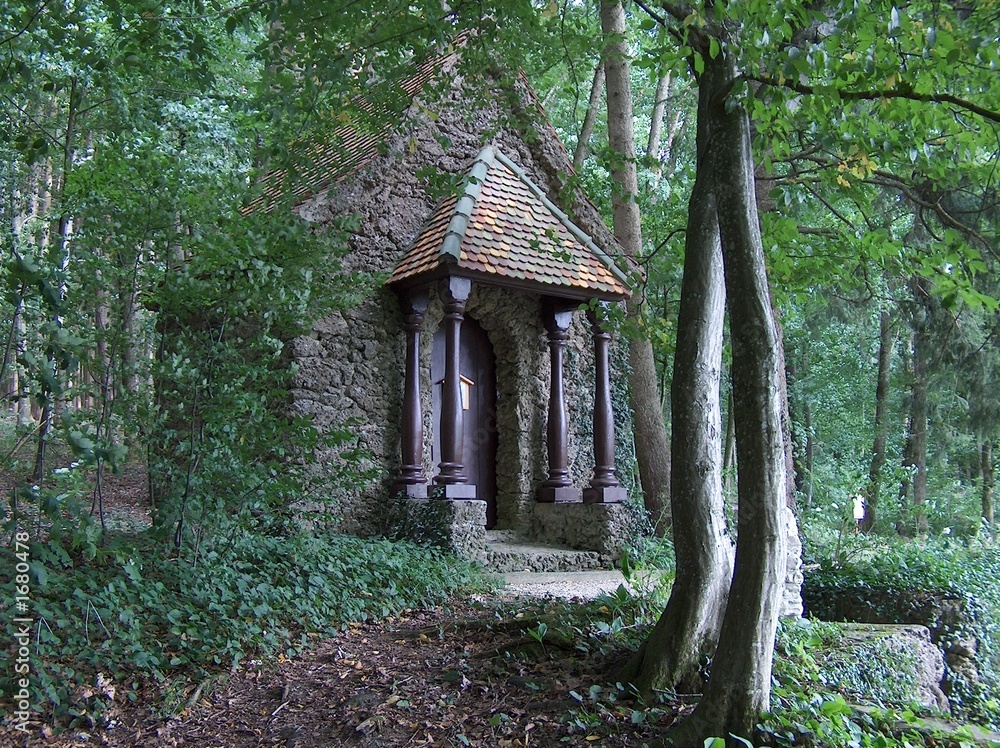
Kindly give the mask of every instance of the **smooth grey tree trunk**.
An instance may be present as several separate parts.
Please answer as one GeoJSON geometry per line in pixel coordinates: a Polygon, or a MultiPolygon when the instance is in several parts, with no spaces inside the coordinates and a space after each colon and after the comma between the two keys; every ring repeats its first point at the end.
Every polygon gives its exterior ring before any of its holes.
{"type": "MultiPolygon", "coordinates": [[[[678,329],[671,390],[672,440],[671,506],[673,519],[676,574],[668,603],[651,633],[620,676],[647,696],[657,689],[701,692],[703,663],[711,659],[717,644],[732,574],[733,550],[726,528],[722,488],[722,426],[720,396],[725,296],[718,218],[709,170],[701,169],[689,202],[684,269],[678,317],[678,329]]],[[[702,129],[698,136],[699,157],[705,157],[707,135],[702,129]]]]}
{"type": "MultiPolygon", "coordinates": [[[[602,28],[605,39],[604,59],[609,145],[616,155],[612,172],[615,187],[612,191],[613,224],[615,237],[634,266],[642,255],[641,220],[637,201],[638,185],[624,8],[620,2],[601,1],[602,28]]],[[[645,506],[658,532],[663,532],[670,523],[669,513],[670,458],[668,437],[660,402],[656,365],[651,342],[643,337],[629,340],[630,392],[636,454],[645,506]]],[[[644,300],[637,292],[628,302],[627,311],[632,316],[641,315],[644,300]]]]}
{"type": "Polygon", "coordinates": [[[589,144],[594,131],[605,81],[605,72],[603,60],[599,60],[595,67],[587,109],[574,152],[573,162],[575,171],[580,174],[589,151],[589,144]]]}
{"type": "Polygon", "coordinates": [[[661,144],[661,134],[672,78],[670,72],[664,72],[658,79],[655,94],[648,141],[646,152],[647,157],[651,159],[659,159],[661,144]]]}
{"type": "Polygon", "coordinates": [[[873,530],[877,517],[882,472],[886,461],[886,444],[888,429],[888,403],[890,384],[892,350],[894,342],[891,318],[888,310],[882,310],[880,317],[879,353],[875,405],[874,439],[868,481],[864,494],[864,515],[860,524],[860,530],[865,533],[869,533],[873,530]]]}

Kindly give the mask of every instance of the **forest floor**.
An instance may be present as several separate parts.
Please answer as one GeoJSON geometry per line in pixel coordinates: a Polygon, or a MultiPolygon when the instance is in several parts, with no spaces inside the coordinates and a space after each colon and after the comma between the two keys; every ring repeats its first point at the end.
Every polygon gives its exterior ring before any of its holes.
{"type": "Polygon", "coordinates": [[[241,668],[171,692],[149,686],[135,703],[115,701],[104,715],[104,725],[91,730],[73,729],[54,736],[47,730],[29,741],[0,739],[2,746],[109,746],[125,748],[284,746],[291,748],[354,746],[361,748],[473,746],[640,746],[662,732],[687,708],[644,710],[618,697],[617,689],[605,682],[621,654],[580,651],[564,638],[545,636],[541,645],[529,632],[565,602],[510,598],[458,602],[431,610],[413,611],[378,622],[353,624],[336,636],[319,640],[297,657],[250,661],[241,668]]]}
{"type": "Polygon", "coordinates": [[[590,696],[614,663],[606,657],[585,656],[556,642],[541,646],[524,631],[529,622],[511,615],[510,601],[456,604],[427,611],[414,611],[380,622],[355,625],[294,658],[256,662],[173,696],[183,709],[172,717],[159,714],[168,704],[114,705],[107,715],[108,726],[91,731],[72,731],[27,745],[144,747],[285,746],[292,748],[339,746],[375,747],[514,746],[640,746],[674,721],[670,711],[657,709],[655,721],[625,702],[590,696]]]}
{"type": "MultiPolygon", "coordinates": [[[[353,624],[333,637],[317,637],[311,647],[291,658],[278,656],[244,662],[239,669],[218,673],[203,682],[146,683],[135,702],[113,697],[99,725],[54,731],[46,726],[27,737],[0,729],[0,748],[94,746],[137,748],[280,746],[291,748],[351,746],[366,748],[473,746],[641,746],[691,708],[682,701],[647,711],[626,699],[608,679],[625,654],[581,633],[552,628],[538,641],[539,621],[565,620],[573,605],[590,605],[593,619],[613,620],[612,612],[598,603],[516,595],[502,590],[470,600],[456,600],[431,610],[411,610],[384,620],[353,624]]],[[[144,470],[128,466],[121,474],[107,476],[101,504],[108,526],[135,533],[149,527],[144,470]]],[[[8,497],[13,486],[0,474],[0,492],[8,497]]]]}

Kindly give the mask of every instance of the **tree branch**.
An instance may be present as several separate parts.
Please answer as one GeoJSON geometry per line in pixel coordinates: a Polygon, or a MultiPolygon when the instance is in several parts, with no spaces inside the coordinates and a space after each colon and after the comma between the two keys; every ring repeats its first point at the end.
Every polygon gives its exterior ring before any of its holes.
{"type": "Polygon", "coordinates": [[[953,216],[942,204],[940,200],[934,201],[927,200],[903,180],[892,173],[877,170],[866,182],[899,190],[905,197],[920,208],[931,211],[947,227],[955,229],[978,242],[995,259],[1000,260],[1000,255],[987,238],[975,229],[965,224],[953,216]]]}
{"type": "Polygon", "coordinates": [[[718,36],[718,32],[708,25],[704,30],[691,25],[684,26],[681,30],[669,24],[669,20],[672,19],[683,24],[696,10],[690,6],[676,3],[662,2],[660,4],[666,15],[655,12],[644,0],[635,0],[633,1],[655,21],[664,27],[680,41],[686,32],[692,47],[701,50],[707,45],[709,36],[718,36]]]}
{"type": "MultiPolygon", "coordinates": [[[[927,103],[951,104],[981,117],[991,122],[1000,123],[1000,111],[995,111],[948,93],[937,93],[923,94],[910,90],[893,88],[880,91],[856,91],[841,89],[835,89],[837,95],[840,99],[849,101],[860,100],[877,100],[898,98],[927,103]]],[[[750,75],[743,75],[744,79],[777,88],[784,88],[803,95],[822,95],[826,92],[791,79],[780,80],[769,77],[750,75]]]]}
{"type": "Polygon", "coordinates": [[[18,31],[12,32],[7,36],[0,40],[0,47],[8,44],[21,36],[27,32],[37,18],[41,15],[48,5],[51,0],[45,0],[45,2],[40,3],[34,14],[29,18],[22,29],[18,31]]]}

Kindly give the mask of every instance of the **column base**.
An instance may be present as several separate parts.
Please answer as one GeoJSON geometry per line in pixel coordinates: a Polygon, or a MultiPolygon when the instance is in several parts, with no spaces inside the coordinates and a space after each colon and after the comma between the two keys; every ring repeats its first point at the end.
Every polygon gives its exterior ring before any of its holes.
{"type": "Polygon", "coordinates": [[[543,487],[538,488],[536,495],[536,501],[543,503],[578,503],[580,499],[579,491],[573,487],[543,487]]]}
{"type": "Polygon", "coordinates": [[[583,502],[588,504],[611,503],[619,503],[627,500],[627,490],[620,486],[615,487],[601,487],[597,488],[591,487],[585,488],[582,493],[583,502]]]}
{"type": "Polygon", "coordinates": [[[428,495],[428,487],[426,483],[395,483],[392,488],[392,494],[397,497],[409,499],[426,499],[428,495]]]}
{"type": "Polygon", "coordinates": [[[451,500],[455,499],[468,500],[472,500],[477,499],[477,487],[473,484],[457,483],[455,484],[434,484],[429,487],[428,494],[429,498],[437,500],[451,500]]]}

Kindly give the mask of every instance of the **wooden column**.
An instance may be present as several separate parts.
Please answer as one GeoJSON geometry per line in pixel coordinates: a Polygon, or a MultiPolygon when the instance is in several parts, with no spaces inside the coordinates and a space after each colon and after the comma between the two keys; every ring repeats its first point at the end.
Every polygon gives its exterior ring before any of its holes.
{"type": "Polygon", "coordinates": [[[464,440],[464,414],[462,403],[460,373],[460,333],[466,304],[471,288],[471,283],[467,278],[449,277],[441,282],[440,291],[445,313],[442,324],[445,328],[445,375],[443,384],[439,432],[440,436],[441,460],[432,495],[436,498],[459,499],[476,499],[476,486],[468,484],[468,477],[463,462],[464,440]]]}
{"type": "Polygon", "coordinates": [[[614,464],[615,438],[610,385],[609,355],[611,334],[601,328],[601,322],[597,314],[592,310],[586,313],[591,324],[594,342],[595,362],[594,422],[593,427],[595,464],[593,477],[588,488],[583,490],[583,502],[588,503],[606,503],[619,502],[626,499],[626,490],[619,485],[614,464]]]}
{"type": "Polygon", "coordinates": [[[568,443],[568,418],[565,401],[563,356],[574,307],[556,300],[544,299],[542,308],[543,322],[548,333],[551,367],[547,431],[548,461],[548,478],[537,491],[536,499],[540,502],[571,502],[579,500],[579,494],[572,486],[569,476],[568,443]]]}
{"type": "Polygon", "coordinates": [[[427,498],[427,479],[423,467],[423,412],[420,389],[420,339],[424,317],[428,304],[428,295],[424,292],[409,294],[401,300],[406,338],[405,382],[401,423],[401,466],[393,490],[395,494],[401,494],[409,498],[427,498]]]}

